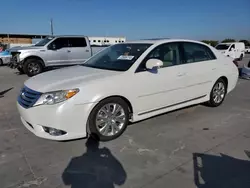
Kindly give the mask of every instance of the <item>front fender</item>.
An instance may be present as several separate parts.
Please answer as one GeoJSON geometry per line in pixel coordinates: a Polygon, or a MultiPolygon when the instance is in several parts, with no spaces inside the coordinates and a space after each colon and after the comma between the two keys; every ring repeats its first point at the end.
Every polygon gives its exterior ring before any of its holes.
{"type": "Polygon", "coordinates": [[[22,61],[20,62],[24,61],[29,58],[36,58],[42,60],[44,63],[44,59],[38,54],[40,53],[34,52],[21,52],[23,53],[19,54],[19,61],[22,61]]]}
{"type": "Polygon", "coordinates": [[[86,90],[81,90],[85,93],[82,94],[82,96],[79,92],[80,95],[76,97],[75,103],[78,105],[80,105],[92,103],[96,104],[105,99],[111,97],[119,97],[123,99],[130,104],[128,104],[132,109],[130,110],[135,111],[136,111],[137,108],[136,107],[135,97],[131,95],[128,95],[125,91],[125,93],[118,90],[113,92],[105,92],[101,91],[97,92],[98,91],[89,92],[85,92],[83,91],[88,91],[86,90]]]}

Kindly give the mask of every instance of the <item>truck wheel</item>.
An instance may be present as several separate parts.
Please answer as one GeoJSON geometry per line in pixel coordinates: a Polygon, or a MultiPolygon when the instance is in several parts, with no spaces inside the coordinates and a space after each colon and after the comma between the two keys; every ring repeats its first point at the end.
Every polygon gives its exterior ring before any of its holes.
{"type": "Polygon", "coordinates": [[[1,58],[0,60],[0,66],[4,65],[3,64],[3,60],[1,58]]]}
{"type": "Polygon", "coordinates": [[[24,64],[23,69],[26,74],[30,77],[34,76],[41,73],[43,70],[42,61],[38,59],[28,59],[24,64]]]}
{"type": "Polygon", "coordinates": [[[18,70],[20,74],[24,74],[24,72],[23,68],[18,67],[17,70],[18,70]]]}
{"type": "Polygon", "coordinates": [[[120,98],[118,97],[112,97],[103,100],[97,104],[90,114],[89,117],[88,124],[88,128],[91,136],[96,139],[102,141],[109,141],[114,139],[120,136],[125,130],[128,124],[129,120],[129,108],[126,102],[120,98]]]}

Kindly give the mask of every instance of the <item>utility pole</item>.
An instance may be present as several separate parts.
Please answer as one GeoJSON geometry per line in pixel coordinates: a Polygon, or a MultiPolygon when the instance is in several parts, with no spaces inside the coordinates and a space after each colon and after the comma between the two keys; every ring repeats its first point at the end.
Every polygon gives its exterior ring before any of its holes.
{"type": "Polygon", "coordinates": [[[51,29],[50,27],[51,31],[51,32],[52,37],[54,33],[53,32],[53,19],[51,17],[50,23],[51,29]]]}

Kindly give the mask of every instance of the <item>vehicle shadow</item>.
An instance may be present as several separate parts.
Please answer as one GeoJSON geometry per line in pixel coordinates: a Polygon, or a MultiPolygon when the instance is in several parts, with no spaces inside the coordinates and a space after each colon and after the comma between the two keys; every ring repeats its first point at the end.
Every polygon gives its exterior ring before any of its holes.
{"type": "MultiPolygon", "coordinates": [[[[198,188],[250,188],[250,160],[243,160],[234,158],[227,155],[221,154],[221,156],[218,156],[206,154],[195,153],[193,154],[194,174],[194,182],[198,188]]],[[[250,151],[245,151],[246,155],[250,158],[250,151]]]]}
{"type": "Polygon", "coordinates": [[[102,187],[109,188],[113,188],[117,185],[122,185],[126,182],[127,175],[121,163],[114,157],[109,149],[105,147],[103,148],[99,148],[99,141],[90,137],[89,137],[85,144],[88,150],[81,156],[72,158],[62,175],[62,179],[65,185],[71,186],[71,188],[98,188],[102,187]]]}
{"type": "Polygon", "coordinates": [[[12,86],[11,88],[4,90],[0,92],[0,98],[4,97],[4,93],[5,94],[14,88],[12,86]]]}

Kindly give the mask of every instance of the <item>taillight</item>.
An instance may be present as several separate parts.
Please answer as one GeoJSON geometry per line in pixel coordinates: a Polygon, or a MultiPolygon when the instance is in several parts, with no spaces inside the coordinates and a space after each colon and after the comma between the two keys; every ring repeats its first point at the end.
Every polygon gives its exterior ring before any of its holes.
{"type": "Polygon", "coordinates": [[[238,61],[234,60],[233,59],[233,63],[238,67],[238,61]]]}

